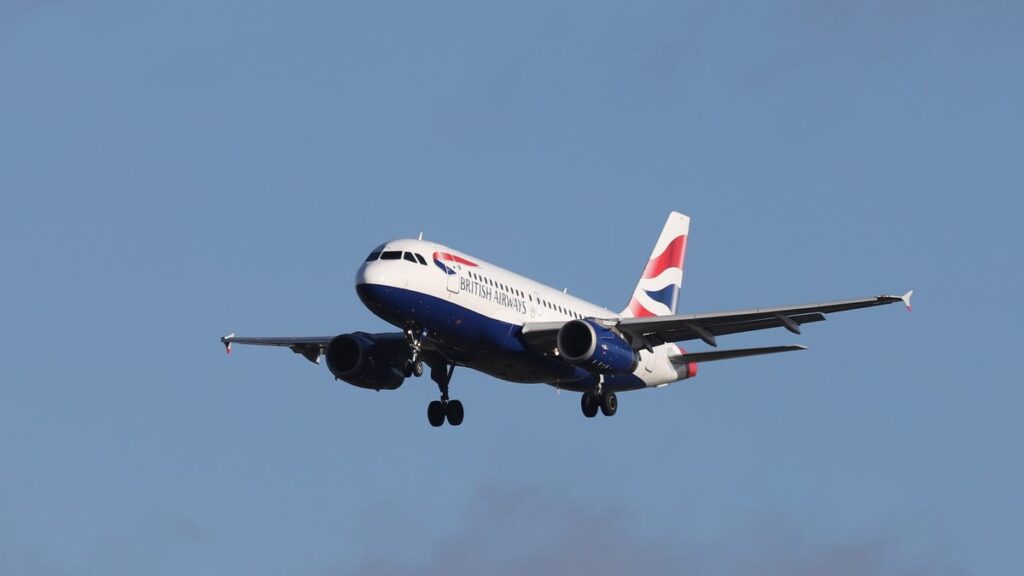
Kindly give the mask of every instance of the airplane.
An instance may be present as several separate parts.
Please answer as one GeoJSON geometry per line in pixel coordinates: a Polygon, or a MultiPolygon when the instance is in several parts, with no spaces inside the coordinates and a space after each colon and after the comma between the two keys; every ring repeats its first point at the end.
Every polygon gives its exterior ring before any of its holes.
{"type": "Polygon", "coordinates": [[[708,313],[676,314],[691,218],[673,211],[667,219],[626,308],[617,313],[438,243],[417,239],[392,240],[373,249],[355,273],[356,294],[369,310],[401,331],[378,333],[355,332],[338,335],[305,337],[240,337],[232,333],[220,339],[230,355],[233,344],[287,347],[317,365],[322,357],[334,378],[358,387],[377,390],[397,390],[407,378],[423,376],[425,364],[440,393],[440,399],[429,402],[427,413],[430,426],[460,425],[465,417],[462,402],[449,396],[449,386],[456,366],[468,368],[514,383],[545,383],[558,389],[580,392],[583,416],[613,416],[618,411],[617,393],[664,386],[696,376],[699,363],[801,350],[805,346],[791,345],[717,350],[718,336],[780,327],[799,335],[803,324],[825,321],[825,314],[901,302],[910,310],[912,290],[901,296],[885,295],[812,304],[708,313]],[[714,350],[688,353],[678,342],[701,340],[714,350]]]}

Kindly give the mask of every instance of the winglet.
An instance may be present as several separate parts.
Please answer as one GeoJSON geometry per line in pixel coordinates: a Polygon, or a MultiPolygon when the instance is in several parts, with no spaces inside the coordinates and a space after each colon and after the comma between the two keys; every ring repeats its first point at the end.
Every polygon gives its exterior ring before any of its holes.
{"type": "Polygon", "coordinates": [[[231,334],[221,337],[220,341],[224,344],[227,354],[231,354],[231,344],[232,340],[235,336],[235,333],[229,333],[231,334]]]}
{"type": "Polygon", "coordinates": [[[908,311],[912,310],[911,302],[911,298],[914,291],[910,290],[902,296],[900,298],[905,305],[908,311]]]}

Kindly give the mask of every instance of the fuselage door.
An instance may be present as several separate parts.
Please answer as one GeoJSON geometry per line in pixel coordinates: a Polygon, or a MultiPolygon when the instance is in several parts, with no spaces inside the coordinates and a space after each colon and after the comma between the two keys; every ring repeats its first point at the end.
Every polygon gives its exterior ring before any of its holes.
{"type": "Polygon", "coordinates": [[[456,262],[449,256],[446,259],[446,254],[442,248],[435,246],[435,252],[434,256],[436,261],[444,267],[447,276],[446,280],[447,288],[450,293],[457,294],[460,292],[460,280],[462,265],[456,262]]]}
{"type": "Polygon", "coordinates": [[[456,294],[460,292],[460,281],[461,265],[453,263],[447,263],[447,265],[455,272],[447,276],[447,286],[449,291],[456,294]]]}

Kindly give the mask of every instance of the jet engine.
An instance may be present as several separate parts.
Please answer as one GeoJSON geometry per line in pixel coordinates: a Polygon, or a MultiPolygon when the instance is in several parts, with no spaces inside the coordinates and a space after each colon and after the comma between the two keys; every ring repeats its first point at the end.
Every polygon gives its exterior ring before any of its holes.
{"type": "Polygon", "coordinates": [[[596,323],[586,320],[572,320],[562,326],[557,335],[557,345],[561,356],[574,365],[594,373],[605,374],[626,374],[635,371],[639,361],[639,355],[620,335],[596,323]]]}
{"type": "Polygon", "coordinates": [[[405,378],[401,369],[402,364],[407,358],[407,351],[393,346],[386,346],[374,340],[370,334],[358,332],[338,336],[332,339],[326,348],[325,355],[328,368],[335,377],[357,387],[379,390],[394,390],[403,384],[405,378]]]}

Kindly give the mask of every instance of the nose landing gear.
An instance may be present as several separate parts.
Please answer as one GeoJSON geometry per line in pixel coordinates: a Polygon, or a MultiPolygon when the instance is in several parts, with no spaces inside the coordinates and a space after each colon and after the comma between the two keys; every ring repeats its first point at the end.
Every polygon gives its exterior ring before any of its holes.
{"type": "Polygon", "coordinates": [[[419,377],[423,375],[424,371],[423,361],[418,360],[408,360],[403,367],[403,375],[407,378],[414,376],[419,377]]]}
{"type": "Polygon", "coordinates": [[[427,334],[426,330],[420,330],[410,327],[405,332],[408,341],[411,354],[409,360],[403,365],[403,373],[406,378],[414,376],[419,377],[423,375],[424,371],[424,367],[421,358],[422,344],[427,334]]]}

